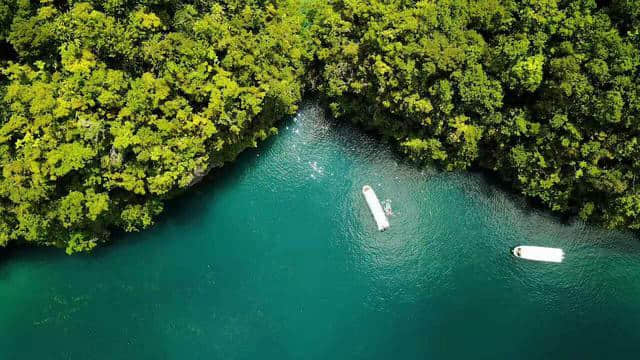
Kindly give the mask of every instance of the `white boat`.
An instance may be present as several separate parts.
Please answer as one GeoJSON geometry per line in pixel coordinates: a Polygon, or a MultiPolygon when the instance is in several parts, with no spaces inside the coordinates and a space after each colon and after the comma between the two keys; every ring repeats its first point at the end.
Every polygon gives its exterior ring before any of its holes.
{"type": "Polygon", "coordinates": [[[565,255],[563,250],[558,248],[553,248],[533,246],[516,246],[512,251],[513,255],[517,257],[529,260],[545,262],[552,262],[559,263],[563,261],[565,255]]]}
{"type": "Polygon", "coordinates": [[[380,202],[371,186],[365,185],[362,189],[363,194],[376,223],[379,231],[384,231],[390,227],[390,225],[380,202]]]}

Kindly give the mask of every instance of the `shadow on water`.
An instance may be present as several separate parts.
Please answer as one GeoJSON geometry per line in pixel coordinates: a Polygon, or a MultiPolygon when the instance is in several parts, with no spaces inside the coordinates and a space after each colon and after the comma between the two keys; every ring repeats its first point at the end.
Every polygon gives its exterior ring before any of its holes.
{"type": "MultiPolygon", "coordinates": [[[[312,111],[320,112],[317,117],[326,119],[335,142],[346,151],[362,151],[362,142],[375,149],[384,149],[397,165],[418,170],[425,169],[433,177],[446,177],[453,181],[460,181],[460,175],[467,181],[478,182],[477,186],[473,186],[473,191],[478,192],[487,199],[497,196],[504,196],[525,216],[539,216],[546,221],[560,225],[568,230],[581,221],[572,216],[567,216],[551,212],[538,201],[523,197],[507,182],[499,178],[495,172],[479,168],[475,168],[465,172],[447,172],[436,168],[420,165],[404,156],[398,147],[370,130],[363,130],[353,123],[331,117],[328,108],[309,99],[301,104],[299,112],[312,111]]],[[[225,164],[223,167],[214,169],[197,184],[166,201],[164,211],[155,221],[155,225],[144,231],[148,233],[157,231],[159,225],[166,223],[169,219],[179,225],[188,225],[195,220],[194,213],[205,212],[210,205],[211,196],[203,197],[205,193],[214,195],[234,185],[234,180],[247,175],[263,158],[259,157],[259,153],[266,153],[279,140],[280,136],[275,135],[262,142],[257,148],[250,148],[240,153],[234,162],[225,164]]],[[[0,279],[7,276],[4,264],[11,260],[36,262],[50,260],[53,255],[65,256],[63,249],[41,248],[19,245],[0,249],[0,279]]],[[[121,247],[137,241],[150,241],[145,237],[135,236],[136,233],[126,233],[122,231],[114,231],[111,237],[112,241],[88,254],[77,254],[73,256],[82,257],[101,258],[115,251],[120,251],[121,247]]],[[[605,247],[611,250],[640,253],[640,243],[629,243],[625,241],[605,242],[593,246],[605,247]]],[[[622,238],[630,234],[637,240],[639,232],[623,231],[610,231],[592,226],[592,231],[601,232],[603,237],[613,234],[622,238]]],[[[293,124],[293,117],[288,117],[278,124],[280,131],[293,124]]]]}
{"type": "MultiPolygon", "coordinates": [[[[391,158],[397,165],[412,168],[417,171],[422,169],[429,170],[429,173],[436,177],[447,177],[452,181],[456,181],[461,175],[466,181],[479,182],[472,189],[488,199],[499,195],[506,197],[508,201],[515,205],[522,214],[528,216],[539,216],[550,222],[569,228],[581,222],[575,215],[553,212],[538,199],[525,197],[507,180],[501,178],[497,172],[475,166],[467,171],[460,171],[448,172],[436,167],[422,165],[409,159],[405,156],[397,145],[381,136],[372,129],[364,130],[351,122],[338,119],[330,116],[330,111],[326,105],[319,105],[308,100],[300,107],[301,111],[311,107],[318,107],[322,115],[326,117],[334,133],[336,141],[346,151],[359,151],[363,142],[376,149],[384,149],[390,152],[391,158]],[[342,136],[346,134],[358,134],[354,136],[342,136]]],[[[621,234],[632,235],[635,239],[640,240],[640,233],[628,230],[612,230],[621,234]]],[[[611,231],[595,225],[588,224],[594,231],[611,232],[611,231]]]]}
{"type": "MultiPolygon", "coordinates": [[[[235,184],[234,180],[247,175],[262,159],[256,155],[269,150],[277,140],[277,135],[267,139],[256,148],[250,148],[245,150],[238,156],[234,162],[226,164],[222,167],[214,169],[198,183],[188,190],[174,197],[166,202],[165,206],[165,210],[158,218],[156,223],[164,222],[169,217],[175,222],[179,224],[190,224],[193,220],[192,213],[202,212],[206,210],[209,204],[201,195],[205,193],[215,195],[216,192],[222,192],[235,184]],[[185,204],[190,207],[190,211],[183,211],[185,204]]],[[[286,119],[281,125],[288,123],[291,119],[286,119]]],[[[208,196],[206,200],[211,199],[208,196]]]]}
{"type": "MultiPolygon", "coordinates": [[[[188,189],[176,194],[164,203],[164,210],[154,221],[154,225],[144,231],[151,234],[170,219],[174,223],[181,226],[192,224],[197,218],[192,215],[206,212],[211,204],[211,198],[215,199],[215,194],[223,192],[234,184],[234,179],[247,175],[251,170],[261,159],[256,155],[271,148],[277,139],[277,135],[264,140],[257,148],[249,148],[239,154],[235,161],[226,164],[222,167],[214,169],[199,182],[188,189]],[[204,198],[203,194],[209,195],[204,198]]],[[[92,252],[93,256],[99,258],[120,250],[121,246],[126,246],[132,242],[143,241],[150,241],[146,237],[132,236],[137,233],[128,233],[121,231],[114,231],[111,237],[112,241],[92,252]]],[[[281,127],[290,122],[290,117],[282,122],[281,127]]]]}
{"type": "Polygon", "coordinates": [[[469,174],[475,175],[482,179],[485,185],[481,187],[481,192],[484,196],[489,197],[493,196],[498,192],[508,196],[511,201],[519,206],[526,215],[539,215],[544,214],[565,225],[570,225],[576,221],[576,216],[569,214],[562,214],[550,211],[539,199],[524,197],[508,180],[501,178],[496,171],[476,167],[469,170],[469,174]]]}
{"type": "MultiPolygon", "coordinates": [[[[531,205],[495,178],[495,174],[478,171],[451,173],[418,166],[405,158],[395,145],[346,121],[328,118],[319,105],[308,102],[301,106],[301,116],[280,122],[281,134],[241,153],[235,162],[213,171],[198,184],[168,200],[154,227],[142,233],[113,233],[114,242],[90,253],[67,256],[62,249],[14,247],[0,250],[0,284],[5,284],[5,312],[0,314],[8,334],[0,344],[9,357],[28,348],[31,337],[48,341],[32,353],[51,353],[59,346],[76,358],[106,359],[109,353],[144,354],[148,358],[322,358],[331,352],[341,358],[467,358],[491,353],[494,358],[518,358],[517,347],[538,344],[521,358],[549,358],[548,350],[566,346],[558,352],[598,353],[605,349],[619,349],[623,342],[639,344],[634,330],[639,320],[636,307],[640,289],[635,270],[640,254],[640,243],[630,238],[629,233],[595,228],[575,220],[567,221],[531,205]],[[395,229],[383,234],[375,230],[357,187],[371,178],[383,183],[380,195],[392,197],[397,215],[395,229]],[[521,261],[509,255],[509,247],[521,242],[537,245],[561,244],[568,252],[566,264],[548,266],[521,261]],[[311,178],[310,163],[317,160],[328,175],[311,178]],[[75,347],[66,347],[65,337],[79,339],[75,347]],[[620,330],[607,337],[612,324],[620,330]],[[92,352],[107,347],[110,352],[92,352]]],[[[47,358],[64,359],[73,357],[59,352],[47,358]]]]}
{"type": "MultiPolygon", "coordinates": [[[[156,231],[160,225],[166,222],[169,218],[175,223],[185,225],[194,222],[193,214],[205,211],[209,203],[201,198],[203,193],[209,194],[223,191],[234,184],[233,180],[248,173],[261,159],[256,155],[271,148],[277,139],[278,135],[265,139],[257,148],[249,148],[239,154],[235,161],[224,165],[223,167],[214,169],[199,182],[188,189],[177,194],[165,202],[164,210],[155,220],[153,226],[144,232],[151,232],[156,231]],[[185,206],[189,206],[189,211],[184,211],[185,206]]],[[[5,248],[0,248],[0,280],[9,275],[4,265],[9,261],[22,261],[35,262],[50,261],[51,257],[59,256],[63,257],[67,256],[62,249],[30,246],[22,244],[20,245],[10,245],[5,248]]],[[[129,233],[119,230],[114,230],[111,235],[111,241],[87,253],[74,254],[73,256],[100,259],[127,246],[133,242],[149,240],[135,235],[136,233],[129,233]]],[[[292,122],[290,117],[281,122],[280,128],[292,122]]]]}
{"type": "MultiPolygon", "coordinates": [[[[15,262],[19,261],[22,262],[37,263],[49,261],[52,257],[63,256],[67,256],[62,249],[29,246],[25,245],[11,245],[5,248],[0,248],[0,281],[7,279],[11,275],[10,272],[9,262],[15,262]]],[[[82,256],[90,256],[88,255],[79,255],[82,256]]]]}

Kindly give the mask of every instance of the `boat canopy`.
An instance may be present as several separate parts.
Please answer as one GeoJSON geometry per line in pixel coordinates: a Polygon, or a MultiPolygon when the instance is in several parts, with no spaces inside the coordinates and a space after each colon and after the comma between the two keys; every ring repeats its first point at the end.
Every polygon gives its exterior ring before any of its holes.
{"type": "Polygon", "coordinates": [[[553,248],[533,246],[519,246],[513,249],[513,254],[518,257],[525,259],[536,261],[553,262],[559,263],[563,261],[565,255],[563,250],[558,248],[553,248]]]}

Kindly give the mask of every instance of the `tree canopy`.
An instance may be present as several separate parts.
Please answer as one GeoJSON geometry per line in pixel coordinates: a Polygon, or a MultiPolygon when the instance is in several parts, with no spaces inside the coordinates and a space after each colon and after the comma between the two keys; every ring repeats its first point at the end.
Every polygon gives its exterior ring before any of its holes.
{"type": "Polygon", "coordinates": [[[640,191],[635,184],[640,171],[640,2],[633,0],[335,0],[320,1],[282,0],[1,0],[0,11],[0,245],[17,242],[58,246],[70,253],[89,250],[107,239],[111,230],[138,231],[151,225],[169,196],[196,183],[208,171],[234,159],[243,150],[276,133],[276,121],[295,111],[305,89],[321,95],[337,117],[352,120],[392,140],[413,160],[451,171],[480,168],[493,172],[519,192],[556,211],[612,228],[640,229],[640,191]]]}
{"type": "Polygon", "coordinates": [[[317,7],[314,15],[315,46],[319,70],[318,89],[329,97],[334,114],[353,119],[394,139],[411,158],[447,169],[485,168],[498,174],[523,194],[539,201],[554,211],[578,215],[582,218],[612,228],[640,228],[640,189],[636,187],[636,178],[640,173],[638,136],[640,132],[640,2],[628,0],[597,2],[593,0],[520,0],[364,1],[334,0],[317,7]]]}
{"type": "Polygon", "coordinates": [[[17,1],[0,6],[0,38],[8,42],[17,55],[3,66],[0,111],[0,245],[12,241],[23,241],[64,247],[68,253],[90,249],[107,238],[110,229],[139,230],[149,226],[162,208],[162,200],[178,189],[188,187],[213,167],[234,159],[239,152],[276,132],[275,121],[294,112],[301,97],[305,58],[304,44],[301,35],[303,18],[295,2],[283,1],[208,1],[118,0],[82,2],[78,1],[17,1]]]}

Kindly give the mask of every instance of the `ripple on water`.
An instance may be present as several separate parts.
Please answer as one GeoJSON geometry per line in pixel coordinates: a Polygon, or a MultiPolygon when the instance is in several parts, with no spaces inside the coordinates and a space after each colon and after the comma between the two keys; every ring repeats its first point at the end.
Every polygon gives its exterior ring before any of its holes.
{"type": "Polygon", "coordinates": [[[168,203],[168,212],[151,231],[121,236],[116,243],[89,256],[69,257],[53,251],[18,251],[0,264],[0,346],[4,359],[108,359],[117,358],[182,359],[271,359],[413,359],[634,358],[640,351],[640,245],[632,234],[595,229],[578,221],[563,223],[546,213],[527,207],[523,200],[501,191],[478,174],[444,173],[407,164],[376,139],[344,123],[328,118],[319,106],[309,103],[281,127],[279,136],[240,156],[238,162],[224,168],[215,179],[168,203]],[[509,254],[511,247],[521,244],[563,247],[568,255],[563,264],[543,264],[517,260],[509,254]],[[364,184],[372,185],[381,200],[391,200],[394,213],[389,231],[378,232],[360,191],[364,184]]]}

